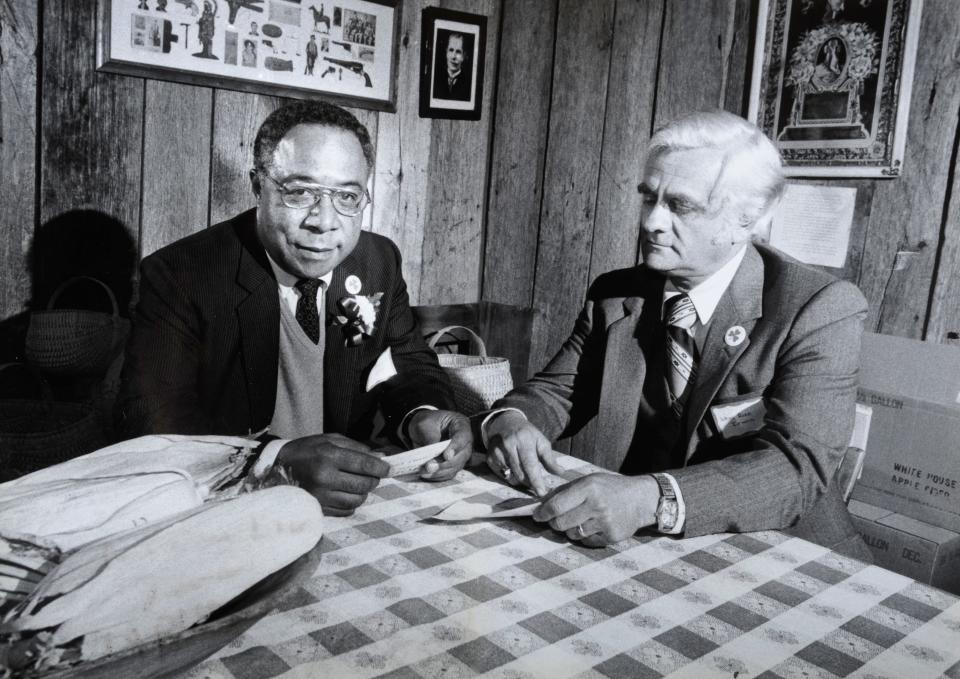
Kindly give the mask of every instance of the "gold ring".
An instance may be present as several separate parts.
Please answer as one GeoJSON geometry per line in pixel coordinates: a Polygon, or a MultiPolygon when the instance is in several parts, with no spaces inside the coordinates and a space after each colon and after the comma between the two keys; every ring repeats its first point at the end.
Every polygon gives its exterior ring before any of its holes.
{"type": "Polygon", "coordinates": [[[587,537],[587,536],[583,529],[583,525],[579,523],[576,527],[576,531],[580,539],[587,537]]]}
{"type": "Polygon", "coordinates": [[[512,471],[509,467],[505,466],[501,471],[502,475],[505,480],[509,480],[510,479],[512,475],[512,471]]]}

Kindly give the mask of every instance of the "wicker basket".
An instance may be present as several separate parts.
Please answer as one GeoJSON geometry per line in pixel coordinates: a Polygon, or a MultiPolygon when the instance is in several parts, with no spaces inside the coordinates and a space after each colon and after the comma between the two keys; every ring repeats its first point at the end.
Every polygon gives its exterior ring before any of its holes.
{"type": "MultiPolygon", "coordinates": [[[[40,399],[0,399],[0,481],[6,481],[32,471],[59,463],[90,452],[106,444],[100,413],[93,404],[54,401],[48,386],[40,380],[44,396],[40,399]]],[[[21,364],[2,364],[0,371],[16,366],[28,367],[21,364]]]]}
{"type": "Polygon", "coordinates": [[[94,278],[82,276],[68,279],[56,289],[50,299],[47,310],[34,312],[30,316],[25,345],[25,353],[29,362],[43,372],[53,376],[75,377],[80,376],[102,376],[124,344],[129,328],[129,321],[120,317],[115,296],[108,286],[94,278]],[[112,313],[79,309],[55,309],[54,306],[63,291],[80,281],[90,281],[100,286],[109,297],[112,313]]]}
{"type": "Polygon", "coordinates": [[[513,386],[509,362],[506,358],[488,357],[483,340],[470,329],[462,326],[448,326],[436,332],[427,344],[432,350],[441,336],[448,334],[455,337],[450,331],[455,330],[464,330],[478,348],[479,355],[438,353],[438,361],[450,379],[453,387],[455,403],[460,411],[468,416],[489,408],[498,399],[507,393],[513,386]]]}

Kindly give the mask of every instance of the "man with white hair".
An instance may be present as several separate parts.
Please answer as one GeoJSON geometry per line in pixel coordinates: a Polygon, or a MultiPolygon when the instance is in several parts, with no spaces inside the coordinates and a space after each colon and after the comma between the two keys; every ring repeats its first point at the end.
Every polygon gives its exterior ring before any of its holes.
{"type": "Polygon", "coordinates": [[[641,238],[643,265],[604,274],[593,283],[571,336],[544,370],[497,403],[480,427],[491,469],[512,483],[526,484],[546,498],[533,517],[590,546],[617,542],[645,527],[689,537],[710,533],[781,529],[867,560],[870,556],[852,525],[833,478],[853,427],[860,340],[867,304],[857,288],[754,241],[765,234],[785,186],[778,150],[755,126],[727,112],[701,112],[681,118],[658,131],[650,141],[642,183],[641,238]],[[595,473],[550,490],[547,472],[559,473],[550,441],[574,433],[594,418],[598,424],[594,462],[613,473],[595,473]]]}

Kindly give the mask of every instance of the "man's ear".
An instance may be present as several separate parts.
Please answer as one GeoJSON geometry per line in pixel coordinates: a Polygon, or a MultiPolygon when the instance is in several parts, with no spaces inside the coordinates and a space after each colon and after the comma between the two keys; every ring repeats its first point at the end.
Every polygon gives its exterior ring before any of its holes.
{"type": "Polygon", "coordinates": [[[780,205],[780,198],[769,203],[762,212],[756,217],[751,231],[754,239],[764,243],[769,242],[773,219],[780,205]]]}
{"type": "Polygon", "coordinates": [[[759,227],[760,220],[752,219],[750,215],[746,214],[742,214],[739,218],[732,223],[729,229],[730,243],[736,245],[751,240],[759,227]]]}
{"type": "Polygon", "coordinates": [[[251,169],[249,173],[251,184],[252,190],[257,199],[259,199],[261,191],[261,185],[259,173],[255,169],[251,169]]]}

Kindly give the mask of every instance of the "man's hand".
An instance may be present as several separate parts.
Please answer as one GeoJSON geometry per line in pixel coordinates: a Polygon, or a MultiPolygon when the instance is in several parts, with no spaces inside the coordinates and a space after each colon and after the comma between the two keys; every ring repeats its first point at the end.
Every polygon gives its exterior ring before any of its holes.
{"type": "Polygon", "coordinates": [[[536,521],[547,522],[556,530],[566,533],[569,539],[579,541],[589,546],[597,547],[615,543],[630,537],[640,529],[656,523],[656,509],[660,495],[658,484],[650,475],[633,477],[609,473],[596,473],[581,478],[558,488],[549,495],[536,510],[533,517],[536,521]]]}
{"type": "Polygon", "coordinates": [[[469,459],[473,446],[473,437],[468,417],[454,411],[423,409],[411,415],[407,430],[410,440],[414,447],[420,447],[448,439],[450,443],[441,455],[444,461],[438,462],[433,460],[424,465],[420,478],[436,481],[448,480],[457,474],[465,465],[469,459]]]}
{"type": "Polygon", "coordinates": [[[552,446],[545,436],[520,413],[513,411],[506,411],[493,417],[486,425],[488,455],[487,462],[493,471],[513,485],[525,484],[531,487],[538,496],[545,496],[549,489],[545,477],[547,472],[559,475],[563,473],[563,468],[556,463],[558,454],[553,451],[552,446]]]}
{"type": "Polygon", "coordinates": [[[389,464],[369,452],[369,447],[339,434],[320,434],[290,441],[282,447],[274,465],[284,467],[292,479],[318,499],[325,514],[329,516],[349,516],[364,502],[368,494],[389,471],[389,464]]]}

